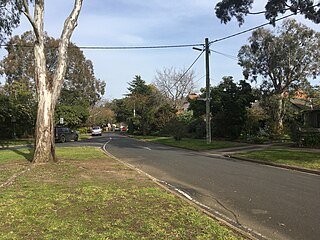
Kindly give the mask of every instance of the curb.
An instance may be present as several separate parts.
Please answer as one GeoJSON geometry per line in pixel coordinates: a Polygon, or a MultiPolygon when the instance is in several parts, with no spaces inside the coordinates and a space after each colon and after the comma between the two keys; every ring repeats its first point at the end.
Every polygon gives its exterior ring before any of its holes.
{"type": "Polygon", "coordinates": [[[220,155],[229,158],[236,159],[238,160],[250,162],[259,164],[271,166],[280,168],[287,169],[295,171],[304,172],[302,173],[307,173],[311,174],[320,175],[320,171],[316,170],[309,169],[292,166],[285,165],[273,163],[268,162],[260,160],[257,160],[240,157],[236,157],[228,155],[220,155]]]}

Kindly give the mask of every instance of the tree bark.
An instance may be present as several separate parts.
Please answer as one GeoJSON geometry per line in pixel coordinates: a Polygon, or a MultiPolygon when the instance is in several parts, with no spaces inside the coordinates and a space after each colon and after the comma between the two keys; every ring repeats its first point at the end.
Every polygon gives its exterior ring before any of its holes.
{"type": "Polygon", "coordinates": [[[43,28],[44,22],[44,0],[35,0],[34,20],[29,14],[27,2],[25,2],[25,14],[32,25],[36,38],[34,50],[35,56],[35,75],[38,103],[37,119],[36,123],[35,140],[35,148],[32,163],[40,163],[56,161],[54,131],[54,113],[58,97],[59,97],[65,74],[67,66],[67,51],[73,31],[77,25],[77,20],[81,10],[83,0],[75,0],[74,8],[65,22],[63,30],[60,39],[58,54],[58,61],[56,71],[52,79],[48,79],[47,74],[44,41],[44,32],[43,28]]]}
{"type": "Polygon", "coordinates": [[[284,127],[283,125],[283,121],[285,114],[285,93],[281,93],[276,96],[277,100],[277,110],[275,114],[276,114],[275,119],[274,127],[274,131],[273,131],[276,136],[281,136],[283,132],[284,127]]]}

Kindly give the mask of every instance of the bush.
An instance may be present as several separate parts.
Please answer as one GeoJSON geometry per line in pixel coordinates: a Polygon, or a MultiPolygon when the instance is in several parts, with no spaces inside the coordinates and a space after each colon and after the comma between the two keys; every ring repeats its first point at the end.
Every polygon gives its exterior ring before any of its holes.
{"type": "Polygon", "coordinates": [[[78,131],[80,134],[86,134],[91,132],[91,128],[89,127],[81,127],[83,128],[79,128],[78,131]]]}
{"type": "Polygon", "coordinates": [[[169,134],[168,135],[173,137],[174,139],[178,141],[182,139],[182,138],[187,136],[187,125],[182,121],[177,120],[179,119],[173,118],[175,119],[170,120],[166,127],[165,128],[165,133],[169,134]]]}
{"type": "Polygon", "coordinates": [[[303,147],[320,147],[320,133],[312,132],[301,132],[300,135],[300,140],[298,142],[299,145],[303,147]]]}
{"type": "Polygon", "coordinates": [[[198,118],[191,121],[188,127],[188,132],[192,135],[190,136],[197,139],[201,139],[205,137],[206,135],[206,124],[203,118],[198,118]]]}

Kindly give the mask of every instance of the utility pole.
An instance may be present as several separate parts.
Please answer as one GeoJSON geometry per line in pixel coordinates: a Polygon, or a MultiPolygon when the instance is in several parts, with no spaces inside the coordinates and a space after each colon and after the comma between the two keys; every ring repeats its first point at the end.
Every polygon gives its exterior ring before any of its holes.
{"type": "Polygon", "coordinates": [[[210,52],[209,47],[209,42],[208,38],[205,38],[205,61],[206,79],[206,134],[207,144],[210,144],[212,140],[211,139],[211,130],[210,103],[210,81],[209,62],[209,56],[210,52]]]}

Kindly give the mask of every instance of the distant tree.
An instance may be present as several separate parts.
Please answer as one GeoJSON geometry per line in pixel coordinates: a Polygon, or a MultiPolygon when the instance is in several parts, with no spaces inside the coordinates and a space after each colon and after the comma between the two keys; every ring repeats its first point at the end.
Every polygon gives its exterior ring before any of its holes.
{"type": "Polygon", "coordinates": [[[242,47],[238,54],[240,67],[242,65],[245,78],[255,82],[258,76],[262,76],[261,90],[266,93],[266,96],[272,95],[274,100],[275,105],[274,126],[273,133],[277,135],[281,134],[283,130],[283,119],[285,115],[286,101],[289,95],[290,89],[294,90],[308,83],[308,78],[319,76],[320,64],[320,34],[305,26],[296,22],[295,20],[288,20],[283,23],[282,27],[278,29],[278,35],[274,34],[269,30],[261,28],[255,31],[249,39],[250,45],[246,45],[242,47]]]}
{"type": "Polygon", "coordinates": [[[59,125],[60,118],[64,118],[64,122],[63,125],[68,127],[75,128],[84,125],[89,117],[89,112],[87,107],[79,105],[72,106],[68,105],[57,105],[55,113],[55,123],[59,125]]]}
{"type": "Polygon", "coordinates": [[[190,71],[186,73],[186,69],[178,70],[172,67],[170,68],[165,68],[161,71],[157,71],[154,81],[154,84],[165,97],[168,98],[172,106],[177,109],[180,110],[187,99],[189,94],[195,91],[196,85],[194,80],[195,76],[194,71],[190,71]]]}
{"type": "Polygon", "coordinates": [[[130,120],[136,130],[144,135],[150,134],[155,128],[155,124],[156,120],[155,117],[158,110],[165,102],[161,97],[158,90],[155,86],[147,84],[144,80],[142,80],[141,76],[135,76],[134,80],[128,83],[129,87],[128,88],[129,92],[128,96],[126,100],[127,104],[134,114],[133,118],[130,120]]]}
{"type": "Polygon", "coordinates": [[[128,96],[132,96],[142,94],[142,95],[146,95],[151,94],[152,91],[150,86],[146,84],[146,82],[142,79],[140,75],[136,75],[132,81],[128,83],[129,87],[128,88],[129,93],[128,96]]]}
{"type": "Polygon", "coordinates": [[[132,107],[128,98],[127,96],[126,98],[118,99],[114,99],[111,103],[111,110],[114,112],[115,116],[115,121],[118,122],[122,122],[129,123],[129,119],[131,119],[132,118],[134,113],[133,114],[134,109],[132,107]]]}
{"type": "MultiPolygon", "coordinates": [[[[255,98],[253,94],[251,86],[246,81],[242,80],[237,84],[233,82],[233,77],[224,77],[222,82],[218,86],[211,88],[210,94],[211,100],[210,105],[211,109],[213,132],[215,136],[224,137],[235,138],[239,137],[247,118],[247,110],[251,105],[252,102],[254,102],[255,98]]],[[[197,117],[205,114],[205,101],[191,100],[189,108],[194,112],[195,117],[197,117]]],[[[202,89],[202,94],[199,96],[204,98],[206,94],[204,89],[202,89]]]]}
{"type": "Polygon", "coordinates": [[[302,14],[308,19],[316,23],[320,23],[320,2],[314,3],[314,0],[266,0],[265,10],[260,12],[251,12],[252,6],[255,0],[220,0],[215,7],[216,15],[223,23],[227,23],[234,17],[236,18],[240,25],[244,23],[244,19],[246,15],[264,14],[269,21],[274,24],[276,19],[279,14],[283,14],[289,11],[294,14],[302,14]]]}
{"type": "MultiPolygon", "coordinates": [[[[107,126],[108,123],[114,123],[115,121],[115,114],[113,110],[112,109],[112,103],[110,103],[107,101],[100,101],[100,102],[91,108],[90,109],[90,115],[87,123],[92,126],[107,126]]],[[[122,122],[124,121],[119,121],[122,122]]]]}
{"type": "Polygon", "coordinates": [[[176,117],[176,109],[173,108],[171,104],[167,103],[164,101],[158,108],[156,112],[155,113],[155,117],[156,121],[155,122],[156,130],[164,132],[163,131],[167,125],[172,119],[176,117]]]}

